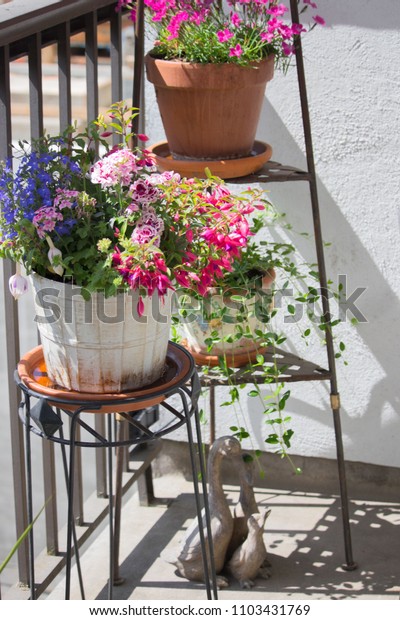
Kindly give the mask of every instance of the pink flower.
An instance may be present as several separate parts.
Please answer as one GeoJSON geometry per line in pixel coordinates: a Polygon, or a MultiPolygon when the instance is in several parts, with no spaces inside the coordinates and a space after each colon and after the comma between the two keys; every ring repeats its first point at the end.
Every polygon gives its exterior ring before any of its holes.
{"type": "Polygon", "coordinates": [[[226,42],[234,36],[232,32],[227,29],[223,30],[221,30],[217,32],[217,35],[219,42],[223,43],[226,42]]]}
{"type": "Polygon", "coordinates": [[[241,56],[243,52],[242,48],[240,44],[237,44],[234,48],[230,48],[229,55],[231,57],[239,57],[241,56]]]}
{"type": "Polygon", "coordinates": [[[272,41],[273,39],[273,34],[271,33],[266,32],[262,32],[260,35],[261,40],[268,43],[272,41]]]}
{"type": "Polygon", "coordinates": [[[231,16],[231,22],[234,27],[237,27],[243,22],[237,13],[233,13],[231,16]]]}
{"type": "Polygon", "coordinates": [[[313,18],[316,23],[322,26],[326,25],[326,23],[324,19],[320,16],[319,15],[315,15],[313,18]]]}
{"type": "Polygon", "coordinates": [[[295,48],[293,44],[286,43],[285,40],[282,44],[282,47],[284,55],[289,56],[295,53],[295,48]]]}
{"type": "Polygon", "coordinates": [[[285,5],[281,4],[277,5],[273,5],[268,9],[265,12],[271,15],[280,16],[285,14],[288,10],[288,9],[285,5]]]}
{"type": "Polygon", "coordinates": [[[143,142],[145,142],[149,140],[148,136],[144,134],[137,134],[137,138],[143,142]]]}
{"type": "Polygon", "coordinates": [[[57,222],[63,221],[63,216],[56,207],[52,206],[50,207],[43,207],[37,210],[32,220],[33,225],[36,227],[38,235],[40,239],[45,239],[46,233],[51,232],[55,229],[57,222]]]}
{"type": "Polygon", "coordinates": [[[106,157],[98,161],[92,166],[91,173],[91,182],[100,184],[103,189],[120,185],[128,186],[132,179],[132,175],[137,169],[137,158],[133,152],[127,148],[117,148],[109,153],[106,157]]]}

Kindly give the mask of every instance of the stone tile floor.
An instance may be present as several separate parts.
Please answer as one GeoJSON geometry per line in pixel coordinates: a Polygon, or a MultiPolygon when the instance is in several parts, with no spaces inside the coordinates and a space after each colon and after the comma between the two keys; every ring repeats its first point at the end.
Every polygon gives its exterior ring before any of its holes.
{"type": "MultiPolygon", "coordinates": [[[[357,571],[345,571],[341,566],[344,560],[344,549],[339,500],[337,496],[280,489],[271,490],[256,488],[256,498],[259,505],[271,507],[271,514],[267,521],[264,535],[272,567],[272,577],[268,580],[258,579],[255,588],[243,591],[233,580],[228,589],[218,591],[220,600],[374,599],[398,600],[400,592],[400,503],[364,500],[351,501],[352,531],[354,558],[358,565],[357,571]]],[[[174,551],[195,514],[192,484],[178,475],[168,475],[154,480],[156,498],[165,501],[150,507],[139,507],[136,494],[126,499],[122,513],[120,573],[125,580],[122,585],[114,588],[114,600],[203,600],[207,597],[203,585],[188,581],[176,574],[175,567],[163,559],[164,554],[174,551]]],[[[86,599],[101,600],[107,598],[108,552],[108,530],[107,526],[81,557],[86,599]]],[[[62,580],[46,595],[49,600],[63,599],[64,585],[62,580]]],[[[234,505],[238,496],[238,487],[224,486],[228,499],[234,505]]],[[[80,598],[74,570],[71,598],[80,598]]]]}

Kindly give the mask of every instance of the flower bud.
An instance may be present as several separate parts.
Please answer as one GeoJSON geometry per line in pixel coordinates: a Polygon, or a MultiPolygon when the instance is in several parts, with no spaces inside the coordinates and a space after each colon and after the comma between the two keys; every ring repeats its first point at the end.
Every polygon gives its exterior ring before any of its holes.
{"type": "MultiPolygon", "coordinates": [[[[47,255],[50,263],[50,267],[49,270],[57,275],[61,277],[64,273],[64,269],[61,264],[53,264],[56,257],[60,257],[60,261],[62,259],[62,252],[54,246],[52,239],[46,234],[46,239],[50,248],[47,255]]],[[[56,263],[60,262],[57,259],[56,263]]]]}
{"type": "Polygon", "coordinates": [[[50,270],[61,277],[64,273],[64,269],[61,264],[54,264],[54,259],[58,256],[62,259],[62,253],[60,250],[53,246],[49,250],[47,255],[50,263],[50,270]]]}
{"type": "Polygon", "coordinates": [[[18,300],[21,296],[27,292],[28,288],[28,283],[25,277],[18,273],[17,273],[9,278],[9,289],[15,300],[18,300]]]}

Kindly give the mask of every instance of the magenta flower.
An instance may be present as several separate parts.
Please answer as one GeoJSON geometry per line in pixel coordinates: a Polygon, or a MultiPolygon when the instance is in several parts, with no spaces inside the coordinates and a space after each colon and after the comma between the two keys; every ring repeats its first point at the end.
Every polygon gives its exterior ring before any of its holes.
{"type": "Polygon", "coordinates": [[[319,15],[315,15],[313,18],[316,23],[322,26],[326,25],[326,23],[324,19],[320,16],[319,15]]]}
{"type": "Polygon", "coordinates": [[[288,43],[284,41],[282,44],[282,48],[285,55],[288,56],[294,54],[295,50],[294,44],[288,43]]]}
{"type": "Polygon", "coordinates": [[[233,26],[235,27],[239,27],[242,22],[242,20],[238,14],[237,13],[233,13],[231,16],[230,20],[233,26]]]}
{"type": "Polygon", "coordinates": [[[287,11],[288,13],[288,9],[285,5],[281,4],[278,4],[280,5],[274,5],[267,9],[266,12],[267,13],[271,15],[279,16],[284,15],[287,11]]]}
{"type": "Polygon", "coordinates": [[[217,35],[219,42],[223,43],[226,42],[234,36],[234,34],[228,29],[224,29],[226,30],[221,30],[217,32],[217,35]]]}
{"type": "Polygon", "coordinates": [[[237,45],[229,50],[229,56],[232,57],[239,57],[241,56],[243,52],[242,48],[240,44],[237,44],[237,45]]]}

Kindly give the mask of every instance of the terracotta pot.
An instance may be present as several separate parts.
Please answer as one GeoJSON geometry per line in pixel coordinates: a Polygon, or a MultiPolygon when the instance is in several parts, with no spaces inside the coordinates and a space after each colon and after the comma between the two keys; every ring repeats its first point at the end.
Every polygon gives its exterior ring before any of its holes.
{"type": "Polygon", "coordinates": [[[55,281],[33,274],[29,277],[33,285],[36,320],[39,329],[48,376],[55,385],[73,391],[89,393],[116,393],[141,388],[159,379],[165,370],[171,319],[171,295],[166,296],[165,303],[161,302],[157,295],[143,298],[144,312],[140,318],[137,313],[138,292],[121,293],[106,299],[102,293],[93,293],[88,302],[80,294],[80,287],[55,281]]]}
{"type": "Polygon", "coordinates": [[[234,64],[190,63],[173,60],[160,60],[147,55],[145,59],[148,80],[154,84],[158,104],[169,148],[173,158],[180,159],[208,160],[229,159],[249,156],[253,147],[267,82],[272,79],[274,70],[274,57],[271,56],[261,62],[245,67],[234,64]]]}

